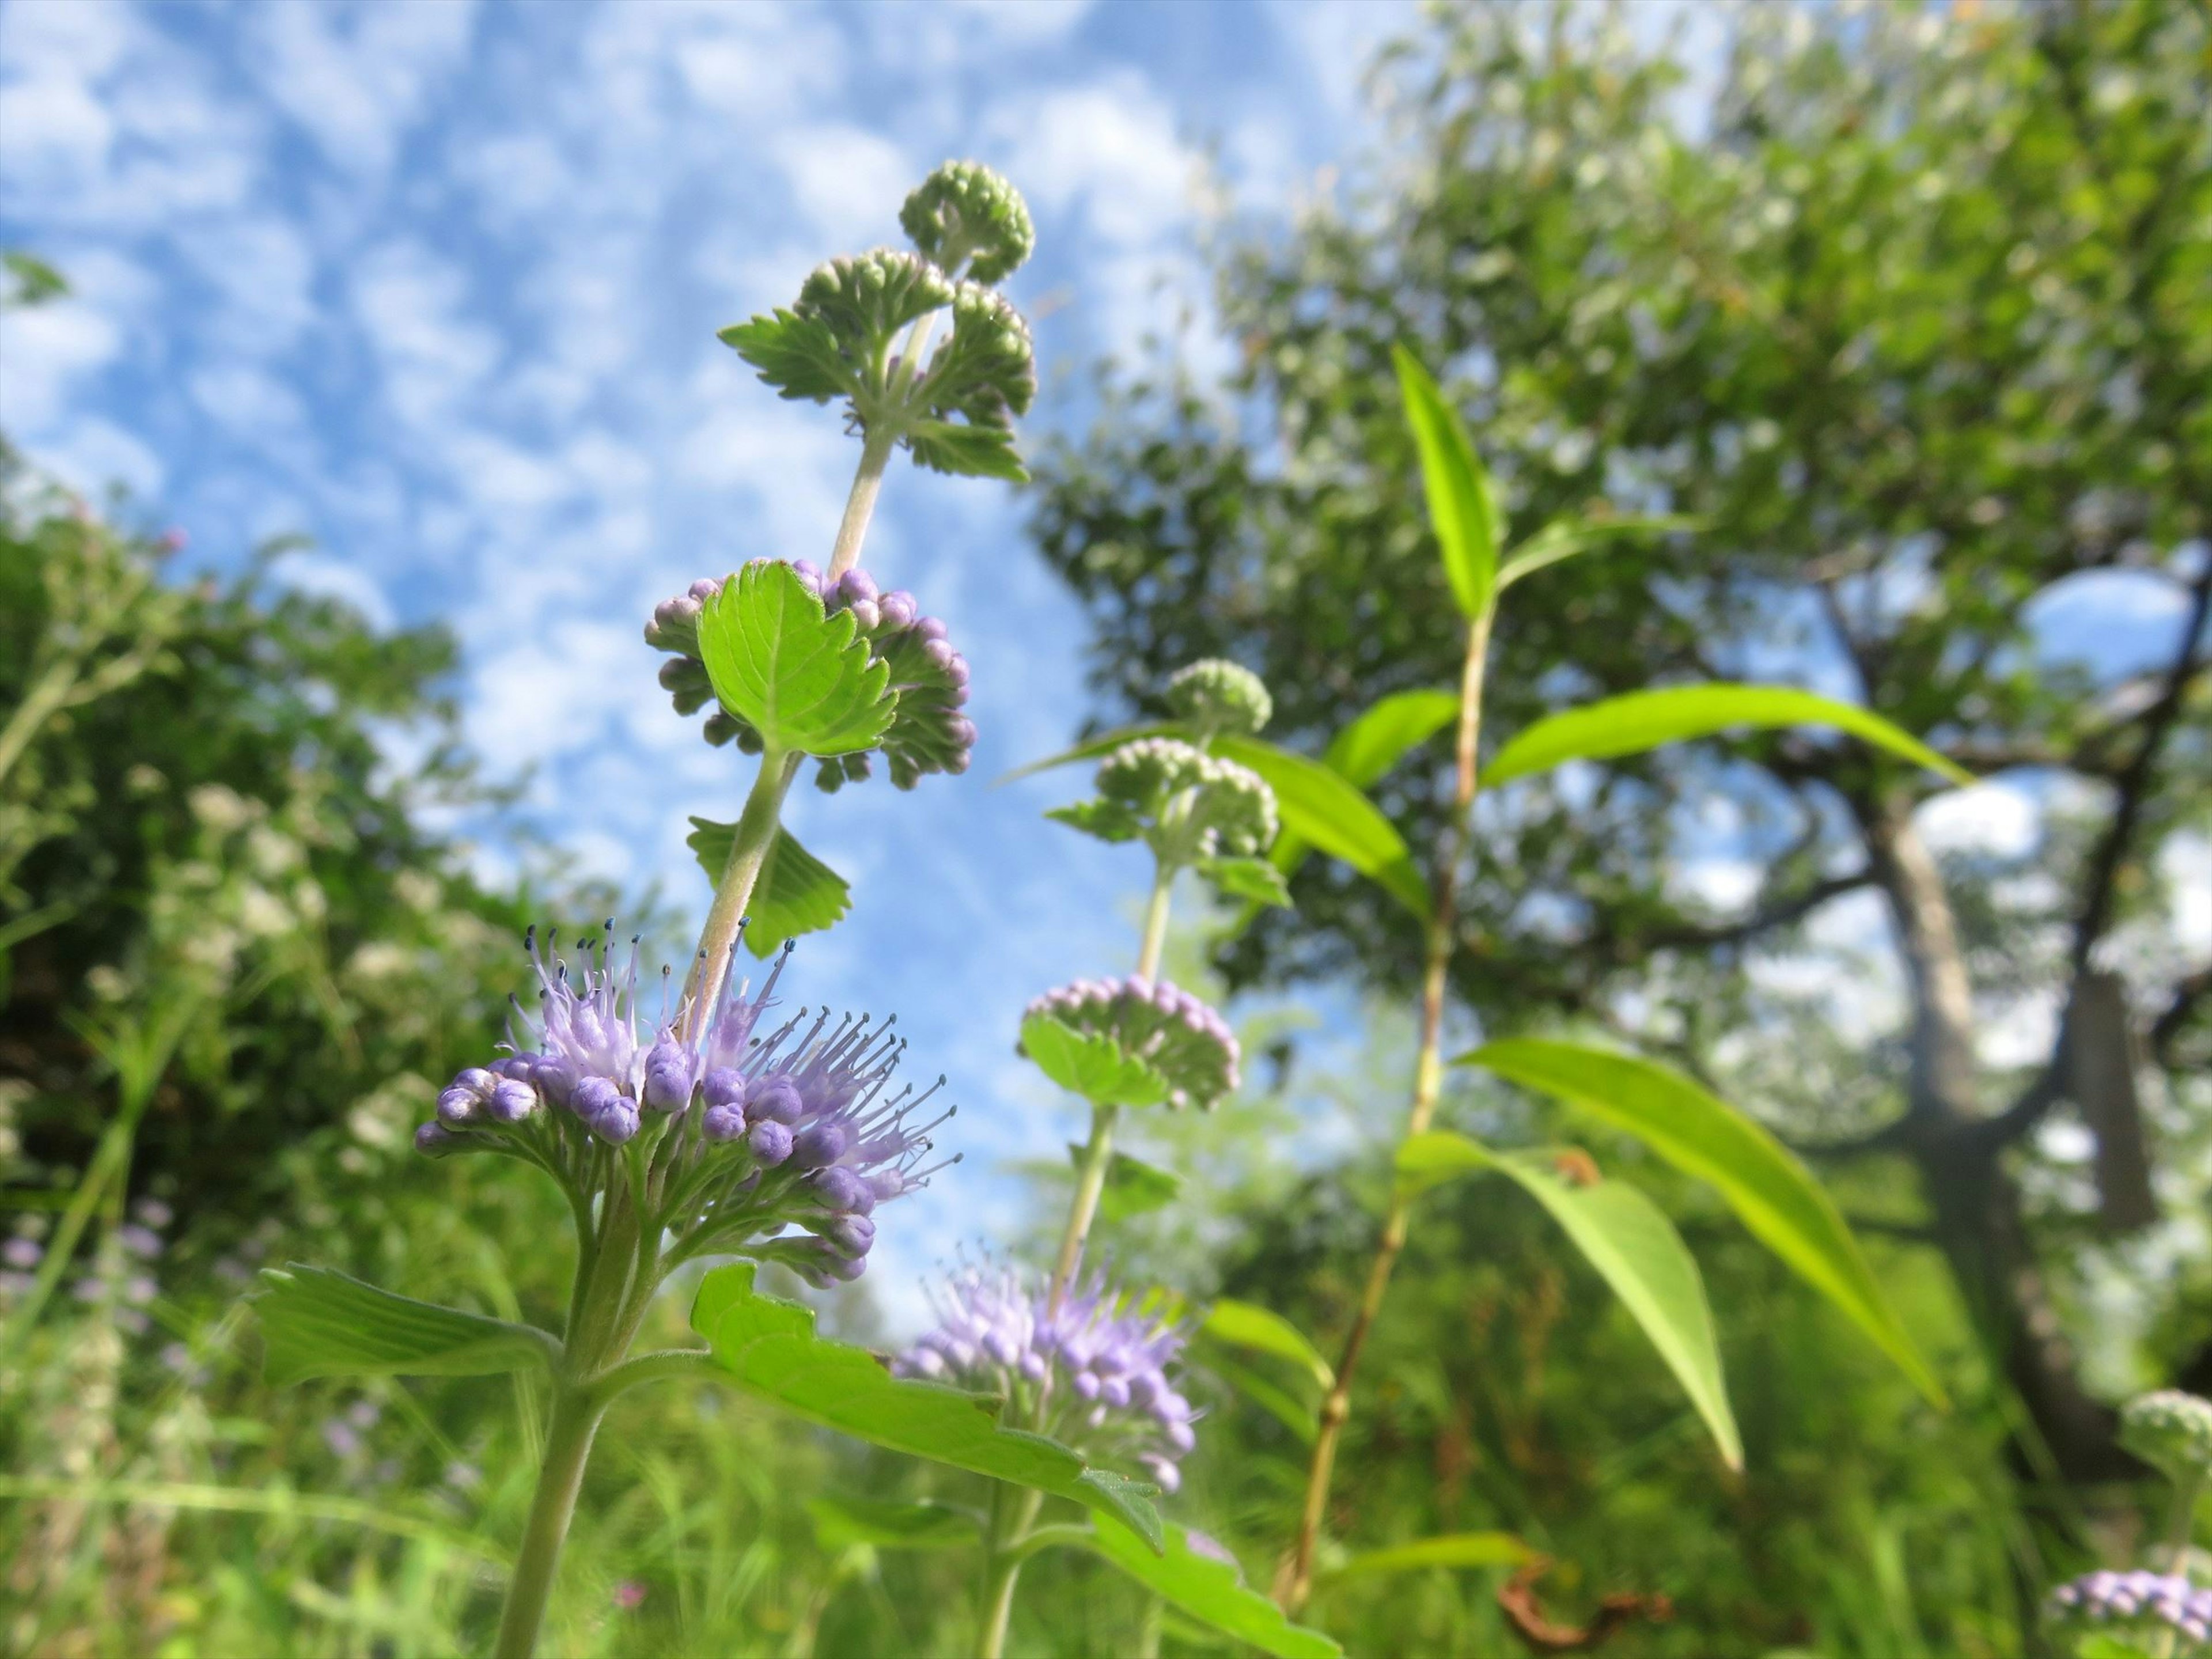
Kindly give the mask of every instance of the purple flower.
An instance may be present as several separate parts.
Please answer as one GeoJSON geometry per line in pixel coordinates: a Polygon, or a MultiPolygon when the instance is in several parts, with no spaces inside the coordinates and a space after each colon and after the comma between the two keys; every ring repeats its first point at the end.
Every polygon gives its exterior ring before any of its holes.
{"type": "Polygon", "coordinates": [[[2198,1588],[2185,1577],[2140,1570],[2126,1572],[2095,1571],[2057,1587],[2049,1599],[2052,1618],[2064,1624],[2111,1628],[2118,1626],[2136,1636],[2154,1639],[2173,1632],[2191,1645],[2212,1641],[2212,1589],[2198,1588]]]}
{"type": "Polygon", "coordinates": [[[45,1249],[36,1239],[18,1236],[9,1238],[3,1245],[0,1245],[0,1260],[14,1269],[27,1271],[36,1268],[43,1259],[45,1249]]]}
{"type": "Polygon", "coordinates": [[[1146,1061],[1169,1083],[1170,1106],[1209,1108],[1240,1086],[1241,1049],[1222,1016],[1201,1000],[1164,980],[1156,982],[1133,975],[1124,979],[1082,980],[1045,994],[1028,1005],[1024,1018],[1043,1014],[1085,1035],[1109,1036],[1126,1054],[1146,1061]]]}
{"type": "Polygon", "coordinates": [[[1177,1364],[1188,1338],[1179,1324],[1162,1317],[1151,1302],[1114,1291],[1100,1273],[1066,1292],[1054,1308],[1046,1290],[1033,1286],[1012,1268],[990,1272],[971,1267],[957,1273],[931,1298],[939,1322],[894,1363],[894,1372],[987,1391],[1044,1398],[1048,1431],[1084,1455],[1133,1461],[1170,1492],[1180,1486],[1179,1459],[1194,1446],[1194,1409],[1167,1374],[1177,1364]]]}

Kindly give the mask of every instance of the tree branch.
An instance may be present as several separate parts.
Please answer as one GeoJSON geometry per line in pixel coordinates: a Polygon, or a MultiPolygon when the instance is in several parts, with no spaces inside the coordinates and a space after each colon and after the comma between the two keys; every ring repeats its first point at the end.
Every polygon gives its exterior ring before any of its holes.
{"type": "Polygon", "coordinates": [[[1754,908],[1748,915],[1730,922],[1705,925],[1685,923],[1654,930],[1645,939],[1649,948],[1706,948],[1745,943],[1764,933],[1796,922],[1837,896],[1873,884],[1873,871],[1864,868],[1847,875],[1824,878],[1791,894],[1754,908]]]}
{"type": "Polygon", "coordinates": [[[2150,1027],[2148,1046],[2154,1058],[2162,1068],[2172,1069],[2175,1063],[2172,1049],[2201,1003],[2212,994],[2212,966],[2207,966],[2186,976],[2176,985],[2165,1009],[2156,1018],[2150,1027]]]}

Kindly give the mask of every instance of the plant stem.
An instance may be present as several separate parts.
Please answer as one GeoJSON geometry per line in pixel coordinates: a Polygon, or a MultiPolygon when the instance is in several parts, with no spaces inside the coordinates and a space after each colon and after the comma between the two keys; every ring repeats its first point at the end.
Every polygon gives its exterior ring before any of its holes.
{"type": "Polygon", "coordinates": [[[2192,1474],[2176,1479],[2165,1538],[2171,1554],[2167,1571],[2177,1576],[2183,1573],[2191,1544],[2196,1504],[2203,1484],[2202,1474],[2192,1474]]]}
{"type": "Polygon", "coordinates": [[[867,430],[860,459],[835,541],[827,575],[833,580],[841,576],[857,562],[879,493],[886,467],[896,442],[896,431],[886,422],[878,422],[867,430]]]}
{"type": "Polygon", "coordinates": [[[1001,1659],[1020,1572],[1030,1552],[1022,1547],[1042,1504],[1042,1493],[1000,1484],[994,1486],[984,1598],[984,1620],[978,1638],[977,1659],[1001,1659]]]}
{"type": "MultiPolygon", "coordinates": [[[[1426,1132],[1434,1115],[1442,1081],[1441,1036],[1449,966],[1456,926],[1458,866],[1471,830],[1469,822],[1476,787],[1482,682],[1490,627],[1487,613],[1470,623],[1461,687],[1455,771],[1454,809],[1441,834],[1434,884],[1434,907],[1427,933],[1416,1074],[1405,1139],[1426,1132]]],[[[1301,1611],[1310,1593],[1314,1559],[1325,1514],[1339,1441],[1350,1414],[1350,1396],[1356,1370],[1409,1231],[1410,1200],[1394,1186],[1378,1247],[1321,1413],[1297,1534],[1277,1581],[1277,1600],[1294,1617],[1301,1611]]]]}
{"type": "Polygon", "coordinates": [[[1147,902],[1136,975],[1148,981],[1156,980],[1164,946],[1175,869],[1162,866],[1156,870],[1155,880],[1147,902]]]}
{"type": "Polygon", "coordinates": [[[695,1036],[702,1030],[722,990],[739,930],[778,830],[781,802],[796,769],[797,756],[787,758],[779,749],[764,749],[756,780],[747,799],[701,938],[698,955],[694,961],[689,990],[686,1037],[695,1036]]]}
{"type": "Polygon", "coordinates": [[[494,1653],[495,1659],[529,1659],[535,1646],[562,1549],[574,1509],[594,1434],[604,1408],[565,1379],[557,1387],[543,1461],[522,1544],[510,1583],[494,1653]]]}

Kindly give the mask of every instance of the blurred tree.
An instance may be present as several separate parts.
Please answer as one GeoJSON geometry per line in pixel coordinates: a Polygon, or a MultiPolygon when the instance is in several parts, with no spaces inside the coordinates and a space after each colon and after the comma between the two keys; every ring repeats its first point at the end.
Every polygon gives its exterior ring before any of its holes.
{"type": "MultiPolygon", "coordinates": [[[[1219,260],[1219,307],[1243,359],[1218,398],[1175,363],[1107,380],[1098,426],[1042,467],[1036,538],[1097,617],[1096,684],[1127,705],[1192,656],[1237,656],[1277,691],[1277,732],[1314,747],[1383,693],[1452,683],[1456,618],[1431,545],[1387,352],[1401,339],[1446,379],[1500,477],[1516,537],[1567,511],[1694,513],[1705,529],[1571,560],[1516,589],[1494,647],[1487,728],[1501,738],[1560,703],[1681,678],[1795,679],[1857,697],[2042,806],[2031,847],[1940,856],[1917,812],[1934,786],[1856,747],[1796,737],[1712,744],[1531,781],[1482,805],[1455,987],[1493,1030],[1565,1015],[1601,1019],[1733,1082],[1835,1155],[1909,1159],[1939,1247],[2021,1421],[2020,1459],[2081,1480],[2128,1470],[2062,1322],[2066,1259],[2039,1245],[2089,1234],[2090,1204],[2049,1169],[2037,1133],[2063,1105],[2124,1140],[2136,1075],[2112,1046],[2138,1042],[2175,1108],[2202,1098],[2212,1035],[2203,942],[2183,939],[2174,883],[2203,868],[2212,797],[2203,635],[2212,594],[2212,36],[2203,6],[2087,0],[2029,8],[1744,8],[1717,59],[1634,38],[1626,9],[1455,6],[1377,68],[1401,141],[1366,188],[1307,208],[1288,239],[1230,240],[1219,260]],[[2121,648],[2086,654],[2074,603],[2118,575],[2148,607],[2121,648]],[[1886,973],[1781,973],[1822,939],[1887,959],[1886,973]],[[1883,1037],[1882,985],[1904,992],[1900,1037],[1883,1037]],[[1801,1018],[1810,981],[1838,1036],[1801,1018]],[[2125,1018],[2109,1018],[2111,972],[2125,975],[2125,1018]],[[1869,894],[1887,927],[1850,933],[1869,894]]],[[[1415,933],[1377,890],[1312,860],[1297,881],[1297,914],[1269,913],[1225,950],[1224,967],[1245,981],[1357,970],[1399,988],[1418,969],[1415,933]]],[[[1431,744],[1383,783],[1379,796],[1416,846],[1433,845],[1449,758],[1431,744]]]]}

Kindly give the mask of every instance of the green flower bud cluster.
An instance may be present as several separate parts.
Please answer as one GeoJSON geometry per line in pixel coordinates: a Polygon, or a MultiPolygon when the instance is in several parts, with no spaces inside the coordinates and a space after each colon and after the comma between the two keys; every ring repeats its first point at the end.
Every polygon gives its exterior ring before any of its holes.
{"type": "Polygon", "coordinates": [[[1011,184],[973,163],[942,167],[909,197],[901,217],[920,252],[884,249],[828,261],[808,276],[795,305],[723,330],[720,334],[783,398],[825,403],[842,397],[862,429],[904,443],[919,464],[949,473],[1025,478],[1013,447],[1012,421],[1029,409],[1036,391],[1034,353],[1027,325],[990,283],[1009,274],[1026,258],[1035,239],[1026,210],[1011,184]],[[924,361],[919,350],[933,313],[951,308],[952,334],[924,361]]]}
{"type": "Polygon", "coordinates": [[[1272,718],[1272,699],[1262,680],[1250,671],[1226,659],[1209,659],[1195,661],[1176,672],[1167,682],[1164,695],[1172,714],[1203,741],[1218,733],[1248,736],[1258,734],[1272,718]]]}
{"type": "Polygon", "coordinates": [[[947,270],[957,271],[963,259],[970,260],[968,274],[982,284],[1000,283],[1027,260],[1035,246],[1034,228],[1023,198],[1002,176],[976,163],[948,161],[936,169],[907,198],[900,214],[900,223],[918,250],[947,270]]]}
{"type": "Polygon", "coordinates": [[[2177,1481],[2194,1481],[2212,1472],[2212,1402],[2181,1390],[2167,1389],[2147,1394],[2129,1401],[2120,1412],[2119,1442],[2124,1449],[2177,1481]]]}
{"type": "Polygon", "coordinates": [[[1253,856],[1272,846],[1279,828],[1274,793],[1259,775],[1240,764],[1213,757],[1188,742],[1169,738],[1146,738],[1123,744],[1107,755],[1095,778],[1097,798],[1050,812],[1048,816],[1110,842],[1143,838],[1164,865],[1178,867],[1218,856],[1253,856]]]}

